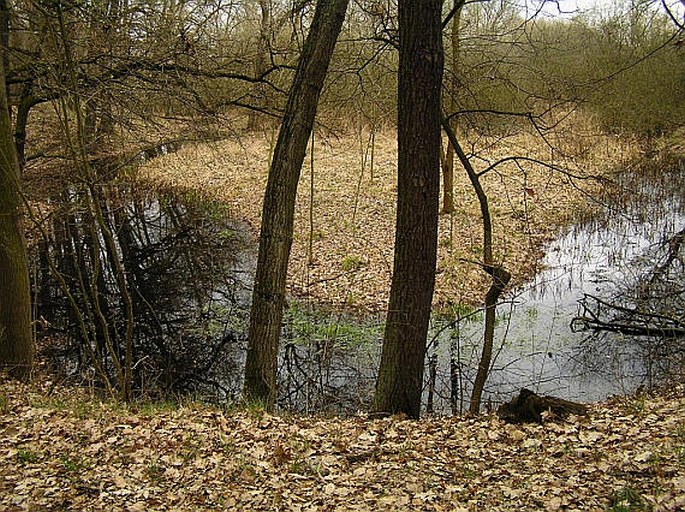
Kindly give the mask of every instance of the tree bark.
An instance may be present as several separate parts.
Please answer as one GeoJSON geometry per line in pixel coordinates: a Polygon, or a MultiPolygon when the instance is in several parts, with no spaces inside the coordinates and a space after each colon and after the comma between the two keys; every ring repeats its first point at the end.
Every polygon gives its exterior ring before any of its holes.
{"type": "Polygon", "coordinates": [[[291,88],[277,143],[275,149],[264,198],[258,260],[253,295],[245,376],[244,394],[247,399],[261,401],[269,408],[273,407],[276,397],[276,379],[277,357],[285,297],[285,287],[288,264],[293,235],[294,212],[297,187],[309,137],[314,121],[319,98],[332,53],[345,16],[348,0],[319,0],[308,36],[305,42],[295,78],[291,88]]]}
{"type": "MultiPolygon", "coordinates": [[[[449,89],[448,104],[449,114],[453,114],[456,110],[458,106],[456,99],[458,93],[460,82],[458,77],[460,56],[460,46],[459,42],[461,18],[462,9],[464,4],[464,0],[454,0],[453,9],[453,16],[451,22],[451,75],[449,81],[449,89]]],[[[444,157],[442,162],[443,190],[443,205],[442,212],[446,214],[450,214],[454,213],[454,201],[453,197],[454,181],[454,159],[455,153],[453,145],[448,139],[444,157]]],[[[456,122],[452,122],[452,127],[456,132],[456,122]]]]}
{"type": "MultiPolygon", "coordinates": [[[[255,69],[255,76],[258,78],[263,78],[264,73],[268,70],[271,49],[272,31],[272,6],[270,0],[259,0],[260,10],[261,16],[257,52],[254,63],[255,69]]],[[[247,131],[256,131],[261,128],[262,122],[262,113],[253,110],[249,113],[247,131]]],[[[258,106],[261,109],[267,109],[267,93],[265,84],[261,83],[256,85],[256,89],[259,103],[258,106]]]]}
{"type": "MultiPolygon", "coordinates": [[[[35,351],[31,326],[31,307],[28,266],[25,245],[21,227],[21,216],[22,204],[20,186],[20,174],[11,121],[9,115],[5,73],[4,57],[0,55],[0,135],[0,369],[6,369],[15,377],[26,378],[30,375],[35,351]]],[[[8,8],[6,0],[1,0],[0,9],[5,15],[8,8]]]]}
{"type": "Polygon", "coordinates": [[[381,360],[374,405],[375,413],[384,414],[403,413],[412,418],[419,418],[423,378],[425,349],[435,281],[440,181],[440,97],[444,56],[442,45],[441,22],[441,0],[400,0],[399,6],[398,161],[398,190],[394,266],[381,360]]]}

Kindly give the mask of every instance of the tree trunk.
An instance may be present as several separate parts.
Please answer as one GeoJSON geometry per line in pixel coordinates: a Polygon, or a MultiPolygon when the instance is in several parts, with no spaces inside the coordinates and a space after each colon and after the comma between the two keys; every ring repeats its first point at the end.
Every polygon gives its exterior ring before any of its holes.
{"type": "Polygon", "coordinates": [[[378,414],[403,413],[413,418],[419,417],[423,379],[425,348],[435,280],[440,180],[440,98],[444,55],[441,37],[441,0],[399,0],[399,55],[398,122],[398,191],[394,267],[374,408],[378,414]]]}
{"type": "Polygon", "coordinates": [[[493,256],[492,223],[487,196],[480,182],[480,178],[468,159],[449,124],[448,120],[444,117],[442,121],[443,127],[457,156],[466,171],[479,202],[481,212],[483,229],[483,258],[482,267],[484,271],[492,277],[491,285],[486,295],[485,304],[485,325],[482,352],[470,402],[469,410],[470,414],[478,414],[482,395],[489,372],[494,342],[494,332],[496,320],[496,307],[499,298],[511,278],[510,274],[502,265],[495,265],[493,256]]]}
{"type": "Polygon", "coordinates": [[[14,136],[17,156],[20,169],[23,169],[26,162],[25,147],[26,143],[28,119],[30,111],[39,101],[31,94],[31,84],[25,86],[20,98],[19,104],[17,108],[14,136]]]}
{"type": "Polygon", "coordinates": [[[483,267],[486,273],[492,276],[492,283],[486,295],[485,304],[486,308],[483,343],[483,347],[476,376],[474,383],[469,409],[470,413],[475,415],[479,413],[482,396],[489,373],[493,350],[494,342],[494,333],[496,321],[496,309],[498,300],[506,286],[510,280],[511,276],[508,271],[501,266],[489,264],[483,267]]]}
{"type": "MultiPolygon", "coordinates": [[[[12,133],[12,126],[9,115],[5,74],[4,58],[0,58],[0,127],[0,166],[0,369],[8,369],[11,375],[24,379],[30,375],[35,350],[33,341],[31,325],[31,304],[29,286],[29,276],[25,244],[21,228],[21,201],[19,165],[12,133]]],[[[3,0],[0,4],[0,10],[6,14],[8,4],[3,0]]]]}
{"type": "Polygon", "coordinates": [[[297,187],[309,137],[314,121],[319,98],[332,53],[345,16],[348,0],[319,0],[308,36],[305,42],[296,75],[292,85],[274,153],[264,198],[258,260],[253,295],[246,366],[244,394],[248,399],[261,401],[269,408],[273,407],[276,396],[276,377],[277,357],[285,297],[286,276],[293,234],[294,211],[297,187]]]}
{"type": "MultiPolygon", "coordinates": [[[[464,0],[454,0],[451,34],[451,75],[449,81],[448,108],[450,115],[454,113],[458,107],[456,99],[458,93],[460,82],[458,75],[459,70],[460,50],[459,38],[462,8],[464,4],[464,0]]],[[[442,163],[443,189],[443,205],[442,212],[446,214],[450,214],[454,212],[454,201],[453,197],[454,181],[454,160],[455,152],[452,143],[448,140],[447,145],[442,163]]],[[[456,130],[456,123],[452,123],[453,130],[456,130]]]]}
{"type": "MultiPolygon", "coordinates": [[[[259,0],[261,18],[257,52],[254,64],[256,77],[262,78],[268,69],[271,49],[272,31],[272,6],[270,0],[259,0]]],[[[249,113],[247,131],[256,131],[261,128],[262,122],[262,114],[254,110],[249,113]]],[[[268,94],[265,84],[261,83],[257,85],[258,108],[263,109],[268,108],[267,102],[268,94]]]]}
{"type": "Polygon", "coordinates": [[[5,51],[10,48],[10,24],[11,8],[8,0],[0,0],[0,53],[2,58],[4,71],[2,85],[6,88],[4,92],[10,118],[11,120],[12,112],[9,108],[10,87],[4,78],[6,77],[7,70],[10,70],[10,56],[9,51],[5,51]]]}

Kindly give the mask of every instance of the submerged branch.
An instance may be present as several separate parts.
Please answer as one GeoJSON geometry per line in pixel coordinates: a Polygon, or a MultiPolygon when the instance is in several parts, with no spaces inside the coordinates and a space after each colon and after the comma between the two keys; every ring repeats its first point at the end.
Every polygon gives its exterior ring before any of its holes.
{"type": "Polygon", "coordinates": [[[579,303],[582,309],[582,313],[571,320],[571,329],[575,332],[587,331],[604,332],[611,332],[634,336],[643,336],[667,338],[674,338],[685,337],[685,325],[681,320],[661,314],[646,312],[609,302],[586,293],[579,303]],[[609,315],[614,314],[610,319],[603,319],[602,315],[606,317],[607,313],[602,313],[601,308],[607,311],[609,315]],[[588,302],[593,301],[593,306],[588,302]]]}
{"type": "Polygon", "coordinates": [[[661,327],[643,326],[625,323],[610,321],[603,321],[596,318],[585,316],[579,316],[572,319],[572,330],[575,332],[587,330],[619,333],[632,336],[642,336],[655,337],[674,338],[685,337],[685,327],[661,327]]]}

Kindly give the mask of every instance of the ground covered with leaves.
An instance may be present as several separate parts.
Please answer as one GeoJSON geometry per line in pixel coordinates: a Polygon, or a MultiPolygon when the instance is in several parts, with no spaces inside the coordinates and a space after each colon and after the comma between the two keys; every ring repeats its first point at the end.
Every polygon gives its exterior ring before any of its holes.
{"type": "Polygon", "coordinates": [[[140,511],[258,510],[329,511],[338,510],[454,511],[465,510],[682,510],[685,506],[685,388],[677,387],[665,394],[617,399],[591,406],[590,417],[564,422],[527,425],[507,425],[493,415],[473,419],[429,418],[415,421],[394,417],[385,419],[293,417],[267,414],[257,409],[223,410],[199,404],[142,404],[126,406],[44,380],[27,386],[8,381],[0,381],[0,509],[4,511],[75,510],[140,511]]]}
{"type": "MultiPolygon", "coordinates": [[[[306,158],[298,191],[293,246],[289,270],[289,290],[294,296],[365,311],[382,311],[387,303],[393,261],[397,159],[396,133],[389,130],[376,134],[373,149],[373,164],[367,134],[316,138],[313,160],[310,150],[306,158]]],[[[544,243],[557,235],[560,229],[587,214],[608,182],[603,181],[640,154],[634,141],[599,135],[594,127],[586,133],[576,125],[573,135],[552,141],[525,134],[504,138],[480,138],[466,148],[478,172],[497,162],[502,162],[481,178],[489,200],[494,229],[495,259],[513,273],[512,286],[520,285],[535,274],[544,243]]],[[[151,160],[137,175],[149,186],[180,191],[202,198],[218,199],[229,206],[232,215],[247,222],[256,237],[259,229],[262,203],[274,139],[267,134],[245,134],[240,137],[214,143],[189,145],[174,153],[151,160]]],[[[482,225],[478,202],[465,173],[455,170],[454,213],[441,215],[439,229],[439,256],[436,283],[435,305],[442,309],[461,304],[480,304],[491,280],[476,263],[482,260],[482,225]]]]}

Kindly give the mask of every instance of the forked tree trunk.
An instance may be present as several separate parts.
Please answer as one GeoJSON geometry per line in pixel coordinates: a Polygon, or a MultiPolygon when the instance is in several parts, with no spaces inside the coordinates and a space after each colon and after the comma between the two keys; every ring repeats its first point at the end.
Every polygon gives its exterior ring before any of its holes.
{"type": "Polygon", "coordinates": [[[319,98],[332,53],[343,22],[348,0],[319,0],[308,36],[305,42],[294,81],[292,85],[274,153],[264,198],[258,260],[253,295],[245,376],[244,394],[247,399],[261,401],[270,409],[276,400],[276,379],[277,357],[285,297],[286,276],[293,235],[294,212],[297,187],[309,137],[314,121],[319,98]]]}
{"type": "Polygon", "coordinates": [[[440,180],[440,97],[444,56],[443,55],[441,27],[441,0],[399,0],[399,38],[398,141],[398,195],[393,276],[374,406],[375,412],[381,414],[403,413],[413,418],[419,417],[423,379],[425,349],[435,281],[440,180]]]}
{"type": "MultiPolygon", "coordinates": [[[[0,58],[0,369],[7,369],[14,377],[25,378],[30,375],[34,354],[34,346],[31,325],[31,304],[29,286],[29,276],[25,244],[21,228],[21,216],[22,204],[20,192],[20,172],[8,109],[7,90],[5,86],[5,73],[4,58],[0,58]]],[[[8,7],[6,0],[1,0],[0,9],[6,16],[8,7]]]]}

